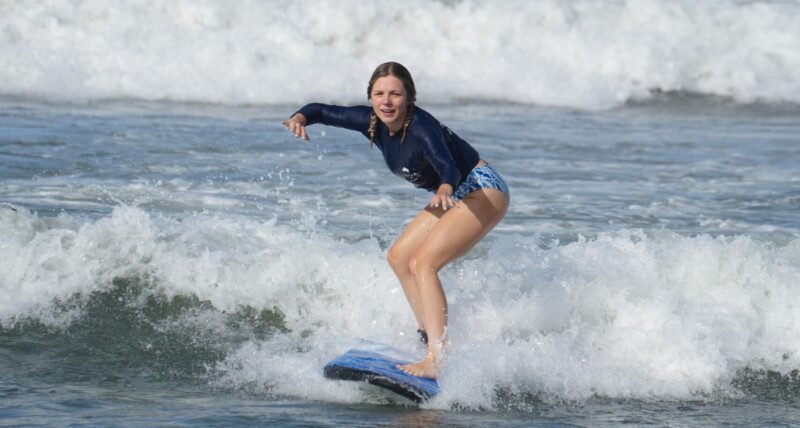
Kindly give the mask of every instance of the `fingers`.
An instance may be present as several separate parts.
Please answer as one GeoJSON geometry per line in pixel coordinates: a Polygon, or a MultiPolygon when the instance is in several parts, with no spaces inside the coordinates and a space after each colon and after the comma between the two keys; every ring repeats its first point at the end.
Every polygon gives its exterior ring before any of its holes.
{"type": "Polygon", "coordinates": [[[450,208],[456,206],[456,201],[450,196],[442,194],[435,194],[432,199],[429,206],[437,208],[441,206],[445,211],[450,208]]]}
{"type": "Polygon", "coordinates": [[[302,138],[306,141],[310,141],[310,139],[305,128],[306,127],[294,120],[288,120],[281,123],[294,134],[297,138],[302,138]]]}
{"type": "Polygon", "coordinates": [[[307,141],[311,141],[309,137],[304,126],[294,121],[288,121],[287,127],[296,137],[301,138],[307,141]]]}

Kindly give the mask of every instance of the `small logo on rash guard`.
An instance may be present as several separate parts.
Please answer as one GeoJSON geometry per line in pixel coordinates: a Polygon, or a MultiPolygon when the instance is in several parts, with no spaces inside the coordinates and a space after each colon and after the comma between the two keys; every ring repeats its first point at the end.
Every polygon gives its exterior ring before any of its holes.
{"type": "Polygon", "coordinates": [[[412,173],[407,167],[403,167],[401,170],[408,181],[415,182],[421,175],[421,173],[412,173]]]}

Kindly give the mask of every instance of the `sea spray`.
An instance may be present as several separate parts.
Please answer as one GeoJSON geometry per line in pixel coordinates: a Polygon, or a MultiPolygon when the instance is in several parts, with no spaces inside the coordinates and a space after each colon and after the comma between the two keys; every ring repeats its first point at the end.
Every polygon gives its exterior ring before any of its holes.
{"type": "Polygon", "coordinates": [[[800,103],[799,6],[796,2],[760,1],[580,1],[409,1],[394,4],[353,1],[319,1],[304,3],[286,1],[229,3],[221,0],[128,2],[111,8],[99,1],[48,0],[37,2],[15,2],[0,4],[0,96],[62,102],[130,99],[241,105],[262,104],[295,104],[307,101],[364,102],[366,79],[379,62],[395,59],[410,67],[419,83],[421,103],[471,99],[592,109],[607,108],[673,93],[695,93],[729,98],[739,102],[800,103]]]}
{"type": "MultiPolygon", "coordinates": [[[[737,377],[744,369],[788,373],[800,366],[799,319],[793,303],[800,297],[797,239],[781,245],[742,236],[683,236],[668,232],[619,231],[564,244],[508,235],[479,245],[475,252],[442,272],[450,304],[450,355],[442,382],[444,391],[430,406],[497,407],[504,397],[537,397],[541,399],[585,399],[589,397],[683,399],[721,394],[736,394],[737,377]]],[[[174,342],[195,358],[186,370],[202,370],[220,386],[256,388],[274,394],[349,401],[369,400],[359,388],[336,386],[323,381],[317,370],[326,359],[363,340],[391,345],[412,356],[422,352],[412,333],[416,329],[398,284],[383,260],[384,251],[374,238],[353,242],[332,239],[319,230],[312,236],[275,221],[259,222],[243,217],[202,214],[174,220],[131,207],[119,207],[108,217],[84,221],[68,217],[42,218],[24,211],[2,211],[3,329],[31,323],[79,332],[98,321],[113,302],[121,302],[115,312],[130,320],[150,320],[138,329],[151,339],[123,342],[144,354],[168,355],[174,342]],[[161,340],[158,331],[174,341],[161,340]]],[[[174,360],[155,360],[167,371],[174,360]]]]}
{"type": "MultiPolygon", "coordinates": [[[[609,234],[564,245],[528,245],[510,238],[495,241],[485,256],[458,262],[443,273],[450,304],[450,354],[442,381],[443,391],[430,405],[446,408],[454,404],[475,408],[515,407],[514,400],[583,400],[593,397],[680,400],[739,396],[740,375],[748,370],[790,373],[800,363],[793,331],[799,323],[792,303],[800,292],[795,283],[800,268],[794,260],[797,242],[784,247],[740,237],[684,237],[669,233],[647,234],[635,231],[609,234]]],[[[301,340],[302,351],[276,352],[272,342],[254,342],[229,356],[221,367],[223,385],[265,384],[274,393],[297,394],[310,399],[330,399],[331,387],[320,383],[316,372],[279,382],[267,372],[283,378],[290,366],[311,367],[357,343],[359,337],[388,342],[411,354],[423,352],[408,331],[398,331],[398,324],[374,321],[366,329],[358,322],[343,330],[322,326],[301,340]]],[[[351,300],[345,313],[373,305],[372,300],[351,300]]],[[[352,391],[344,396],[357,401],[385,400],[383,396],[355,395],[352,391]]]]}

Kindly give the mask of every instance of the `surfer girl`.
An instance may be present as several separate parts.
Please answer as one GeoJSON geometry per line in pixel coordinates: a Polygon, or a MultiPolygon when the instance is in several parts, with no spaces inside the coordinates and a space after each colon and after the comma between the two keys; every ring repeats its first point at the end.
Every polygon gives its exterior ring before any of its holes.
{"type": "Polygon", "coordinates": [[[310,140],[305,127],[319,123],[361,132],[369,141],[380,149],[390,170],[419,188],[423,188],[433,193],[429,204],[417,214],[388,251],[387,260],[400,281],[417,322],[423,342],[427,342],[427,353],[421,361],[398,367],[410,375],[434,379],[438,377],[442,363],[447,321],[447,302],[438,273],[446,264],[463,255],[480,241],[506,214],[510,200],[508,188],[496,170],[482,159],[473,147],[442,124],[429,113],[415,105],[416,95],[415,85],[408,70],[397,62],[388,62],[377,66],[369,81],[367,95],[371,105],[347,107],[312,103],[303,107],[283,123],[295,136],[310,140]]]}

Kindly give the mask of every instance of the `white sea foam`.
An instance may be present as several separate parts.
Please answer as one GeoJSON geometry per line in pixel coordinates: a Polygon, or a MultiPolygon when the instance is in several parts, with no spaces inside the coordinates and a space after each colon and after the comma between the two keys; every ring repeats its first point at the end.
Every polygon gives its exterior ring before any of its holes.
{"type": "Polygon", "coordinates": [[[227,2],[221,0],[124,2],[111,7],[99,0],[80,1],[44,0],[35,2],[3,2],[0,13],[0,95],[44,100],[77,101],[126,98],[233,104],[293,104],[311,100],[344,102],[363,102],[367,76],[378,63],[392,59],[407,64],[418,79],[421,102],[445,102],[464,98],[602,109],[651,96],[652,91],[683,91],[729,97],[739,102],[800,102],[800,3],[784,1],[578,1],[446,1],[409,0],[404,2],[316,1],[227,2]]]}
{"type": "MultiPolygon", "coordinates": [[[[800,319],[795,302],[800,301],[800,239],[779,246],[745,237],[686,237],[667,232],[650,234],[622,231],[568,244],[549,245],[526,238],[504,237],[480,243],[473,253],[442,272],[451,308],[450,355],[442,383],[444,392],[429,405],[448,408],[454,402],[473,407],[493,408],[496,391],[572,399],[596,395],[627,398],[688,398],[709,394],[728,394],[729,384],[740,368],[764,368],[786,372],[800,367],[800,319]]],[[[65,216],[44,219],[21,210],[0,209],[0,322],[6,327],[27,316],[52,325],[68,325],[81,310],[64,313],[52,303],[110,288],[114,277],[144,277],[168,295],[192,295],[211,303],[216,311],[230,311],[245,305],[261,309],[280,308],[289,332],[264,339],[254,338],[233,352],[217,367],[220,384],[236,387],[255,386],[275,393],[314,399],[352,402],[375,400],[356,385],[326,382],[318,372],[326,360],[361,340],[381,342],[412,355],[422,352],[413,333],[415,326],[399,286],[383,258],[385,253],[375,238],[348,244],[314,230],[300,231],[274,221],[202,214],[176,220],[148,214],[139,208],[119,207],[109,216],[95,221],[81,221],[65,216]]]]}

